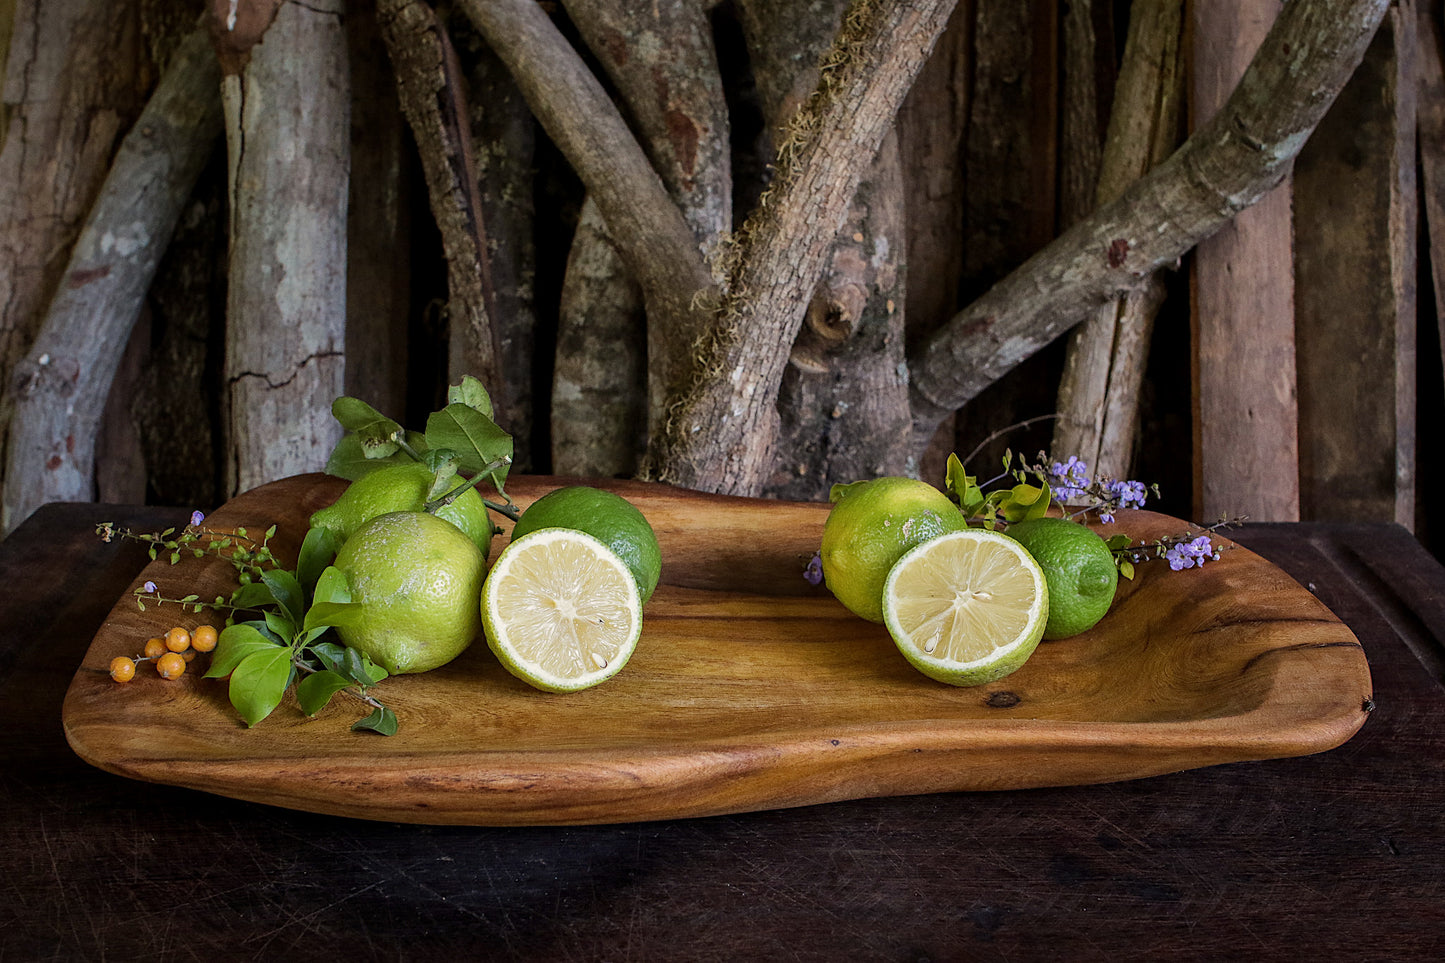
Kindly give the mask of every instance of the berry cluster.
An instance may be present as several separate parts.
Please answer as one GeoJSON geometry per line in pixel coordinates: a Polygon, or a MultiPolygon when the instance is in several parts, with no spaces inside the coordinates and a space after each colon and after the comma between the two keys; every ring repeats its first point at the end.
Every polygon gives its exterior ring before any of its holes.
{"type": "Polygon", "coordinates": [[[217,629],[210,625],[202,625],[192,630],[179,626],[169,629],[165,636],[152,637],[144,645],[143,654],[131,657],[118,656],[111,661],[108,671],[115,682],[128,682],[135,677],[138,662],[153,661],[157,672],[163,679],[174,680],[183,675],[189,662],[199,653],[208,653],[215,649],[218,637],[217,629]]]}

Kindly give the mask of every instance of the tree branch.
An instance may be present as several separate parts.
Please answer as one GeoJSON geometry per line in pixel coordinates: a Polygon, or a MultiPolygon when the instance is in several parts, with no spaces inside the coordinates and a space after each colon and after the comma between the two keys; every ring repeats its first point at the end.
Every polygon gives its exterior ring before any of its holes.
{"type": "Polygon", "coordinates": [[[539,122],[569,161],[593,197],[625,262],[644,290],[651,314],[683,324],[696,316],[693,297],[713,283],[691,230],[615,106],[596,78],[533,0],[461,0],[461,7],[509,69],[539,122]]]}
{"type": "Polygon", "coordinates": [[[1175,154],[1118,198],[1056,239],[929,338],[911,365],[915,447],[921,449],[942,417],[968,402],[989,384],[1109,300],[1137,288],[1267,193],[1287,172],[1303,144],[1361,60],[1390,0],[1314,0],[1287,3],[1228,103],[1175,154]]]}
{"type": "MultiPolygon", "coordinates": [[[[1156,271],[1138,291],[1113,299],[1073,330],[1058,394],[1059,419],[1054,428],[1052,450],[1060,456],[1075,455],[1090,465],[1095,476],[1126,477],[1134,439],[1139,387],[1143,381],[1154,317],[1165,296],[1164,277],[1156,271]]],[[[1141,0],[1132,6],[1127,40],[1095,196],[1097,205],[1106,205],[1177,147],[1183,110],[1184,0],[1141,0]]]]}
{"type": "Polygon", "coordinates": [[[726,261],[726,295],[715,327],[696,353],[689,381],[678,393],[665,431],[654,433],[647,470],[654,477],[706,491],[757,494],[771,469],[777,425],[776,401],[781,377],[809,300],[863,173],[867,170],[906,93],[953,8],[952,0],[858,0],[850,9],[824,68],[818,91],[799,113],[779,150],[776,182],[737,237],[726,261]]]}
{"type": "Polygon", "coordinates": [[[63,280],[27,357],[17,365],[13,399],[15,408],[5,476],[4,528],[6,532],[41,504],[54,500],[89,500],[93,495],[93,466],[97,427],[119,362],[158,265],[190,193],[221,132],[220,69],[205,32],[199,29],[182,43],[139,118],[124,140],[72,253],[63,280]]]}
{"type": "Polygon", "coordinates": [[[463,81],[446,31],[430,6],[418,0],[378,0],[378,22],[397,76],[401,106],[418,145],[433,215],[440,230],[446,257],[451,336],[448,374],[453,382],[465,373],[477,376],[498,398],[498,408],[506,411],[505,382],[500,373],[498,340],[492,323],[495,317],[486,238],[471,152],[470,122],[462,93],[463,81]]]}

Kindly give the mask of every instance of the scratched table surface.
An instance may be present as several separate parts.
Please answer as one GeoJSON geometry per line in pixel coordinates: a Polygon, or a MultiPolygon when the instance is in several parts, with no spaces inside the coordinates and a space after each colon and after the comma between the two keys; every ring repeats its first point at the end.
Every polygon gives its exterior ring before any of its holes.
{"type": "Polygon", "coordinates": [[[45,506],[0,545],[0,959],[472,959],[680,960],[1231,959],[1270,954],[1289,959],[1434,960],[1445,958],[1445,573],[1401,527],[1351,524],[1255,525],[1234,535],[1308,587],[1354,630],[1370,660],[1375,708],[1359,734],[1338,749],[1312,756],[1219,766],[1124,783],[1058,789],[884,798],[692,820],[571,828],[450,828],[361,821],[296,812],[112,776],[82,762],[66,745],[60,709],[69,681],[106,613],[147,561],[134,544],[102,543],[92,531],[104,519],[145,531],[183,522],[180,510],[75,504],[45,506]]]}

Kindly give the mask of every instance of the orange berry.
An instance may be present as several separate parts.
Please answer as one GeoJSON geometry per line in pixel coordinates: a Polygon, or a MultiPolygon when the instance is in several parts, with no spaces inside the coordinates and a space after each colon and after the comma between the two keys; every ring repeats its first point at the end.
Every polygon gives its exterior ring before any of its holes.
{"type": "Polygon", "coordinates": [[[217,631],[212,625],[200,625],[192,633],[192,644],[195,650],[202,652],[210,652],[216,647],[218,636],[217,631]]]}
{"type": "Polygon", "coordinates": [[[117,682],[128,682],[133,678],[136,670],[135,662],[128,657],[118,656],[111,661],[109,669],[112,679],[117,682]]]}
{"type": "Polygon", "coordinates": [[[172,680],[180,677],[185,672],[186,663],[181,654],[174,652],[169,652],[157,659],[156,666],[158,674],[165,679],[172,680]]]}
{"type": "Polygon", "coordinates": [[[157,659],[167,651],[166,643],[164,639],[159,637],[150,638],[145,644],[144,649],[144,656],[148,659],[157,659]]]}
{"type": "Polygon", "coordinates": [[[197,654],[193,648],[181,653],[183,659],[187,663],[193,662],[197,654]]]}
{"type": "Polygon", "coordinates": [[[179,653],[189,648],[191,644],[191,633],[183,627],[173,627],[168,632],[165,638],[166,647],[172,652],[179,653]]]}

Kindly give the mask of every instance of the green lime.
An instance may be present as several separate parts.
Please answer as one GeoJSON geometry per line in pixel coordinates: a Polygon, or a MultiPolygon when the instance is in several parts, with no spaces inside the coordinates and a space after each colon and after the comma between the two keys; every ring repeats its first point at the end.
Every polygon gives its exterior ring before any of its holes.
{"type": "Polygon", "coordinates": [[[967,529],[944,534],[909,550],[890,571],[883,593],[884,620],[899,650],[909,662],[930,678],[954,685],[971,686],[991,682],[1018,669],[1035,650],[1044,634],[1050,608],[1050,591],[1042,568],[1019,543],[985,529],[967,529]]]}
{"type": "Polygon", "coordinates": [[[449,662],[468,647],[478,633],[480,618],[477,606],[487,565],[478,547],[454,525],[425,512],[405,511],[384,514],[362,524],[339,550],[334,564],[347,578],[353,601],[364,606],[358,624],[337,628],[343,643],[360,651],[393,674],[424,672],[449,662]]]}
{"type": "Polygon", "coordinates": [[[1050,612],[1043,638],[1052,640],[1070,637],[1090,629],[1103,618],[1111,606],[1117,586],[1118,572],[1113,556],[1103,539],[1085,525],[1061,518],[1047,517],[1008,525],[1006,534],[1017,541],[1038,561],[1048,582],[1050,595],[1050,612]]]}
{"type": "Polygon", "coordinates": [[[630,566],[599,539],[569,528],[551,527],[514,538],[495,563],[483,586],[481,616],[488,644],[509,672],[536,688],[554,692],[574,691],[598,684],[619,672],[634,652],[642,629],[642,597],[630,566]]]}
{"type": "Polygon", "coordinates": [[[884,621],[882,602],[884,584],[892,567],[907,550],[939,535],[967,527],[957,507],[939,490],[919,480],[901,477],[886,477],[834,488],[838,495],[825,524],[821,547],[821,561],[827,586],[842,604],[860,617],[879,623],[884,621]]]}
{"type": "Polygon", "coordinates": [[[614,493],[586,486],[570,486],[551,491],[530,505],[522,514],[510,533],[513,541],[545,528],[564,528],[582,532],[596,538],[615,552],[632,571],[640,590],[643,604],[651,598],[660,577],[661,553],[655,533],[642,512],[625,499],[614,493]]]}
{"type": "MultiPolygon", "coordinates": [[[[433,472],[419,461],[379,468],[352,482],[332,505],[311,515],[310,526],[329,529],[340,543],[345,542],[367,521],[389,512],[422,510],[433,480],[433,472]]],[[[495,530],[482,499],[474,487],[432,514],[453,524],[469,537],[485,557],[489,551],[491,537],[495,530]]],[[[460,483],[460,476],[453,475],[453,483],[460,483]]]]}

